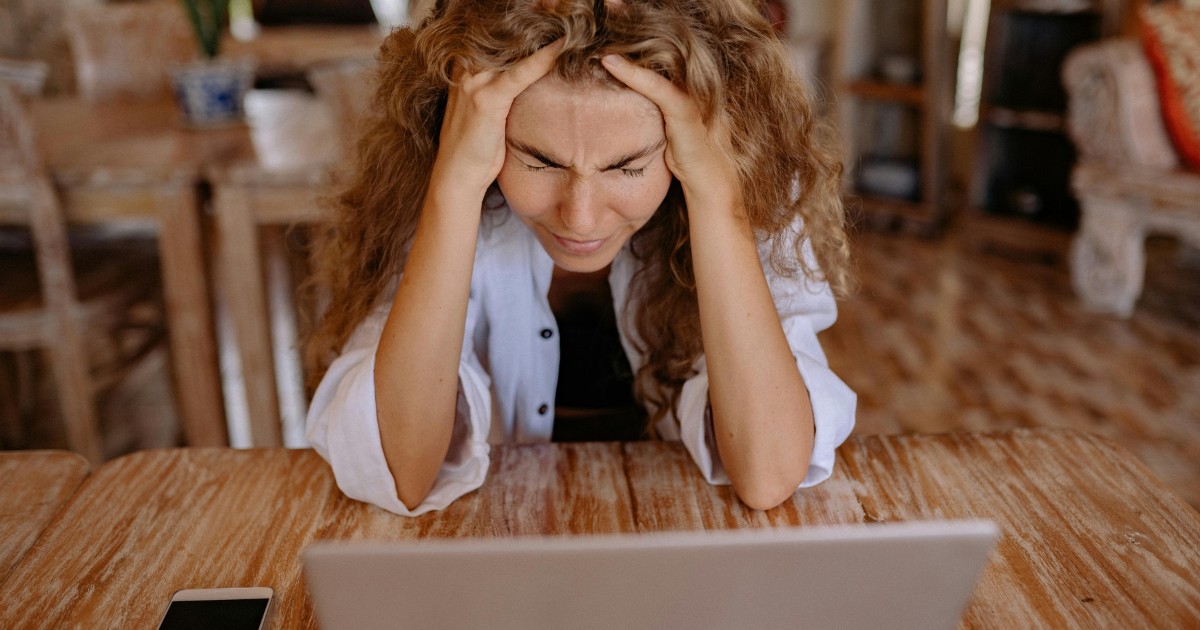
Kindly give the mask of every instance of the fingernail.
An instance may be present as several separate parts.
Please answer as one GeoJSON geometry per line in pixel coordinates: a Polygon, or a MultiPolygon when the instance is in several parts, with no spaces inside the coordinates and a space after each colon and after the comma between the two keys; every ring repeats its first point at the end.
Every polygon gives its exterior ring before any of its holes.
{"type": "Polygon", "coordinates": [[[611,54],[604,56],[601,60],[603,64],[608,65],[619,65],[622,60],[620,56],[615,54],[611,54]]]}

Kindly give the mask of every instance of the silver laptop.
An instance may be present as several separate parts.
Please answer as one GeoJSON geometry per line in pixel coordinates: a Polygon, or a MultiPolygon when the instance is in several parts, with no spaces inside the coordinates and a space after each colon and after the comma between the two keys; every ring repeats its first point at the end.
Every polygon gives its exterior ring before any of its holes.
{"type": "Polygon", "coordinates": [[[796,628],[827,629],[954,629],[999,531],[988,521],[949,521],[808,528],[619,535],[418,541],[404,543],[318,542],[307,548],[304,559],[307,580],[322,630],[744,630],[796,628]]]}

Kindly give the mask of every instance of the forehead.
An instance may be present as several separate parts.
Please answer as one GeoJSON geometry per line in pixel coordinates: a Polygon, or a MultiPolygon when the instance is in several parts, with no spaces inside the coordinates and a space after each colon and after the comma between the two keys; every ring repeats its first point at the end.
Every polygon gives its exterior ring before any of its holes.
{"type": "Polygon", "coordinates": [[[632,89],[620,89],[593,83],[570,84],[554,76],[547,76],[536,82],[519,95],[513,103],[509,117],[509,132],[523,133],[542,132],[537,135],[590,132],[610,137],[615,136],[636,135],[642,142],[657,140],[662,134],[662,116],[656,105],[632,89]],[[648,138],[645,134],[657,131],[657,135],[648,138]]]}

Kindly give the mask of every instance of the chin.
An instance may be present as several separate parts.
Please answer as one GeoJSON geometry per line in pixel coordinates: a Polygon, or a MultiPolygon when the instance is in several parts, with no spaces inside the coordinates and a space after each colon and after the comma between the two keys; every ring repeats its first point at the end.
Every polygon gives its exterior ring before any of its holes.
{"type": "Polygon", "coordinates": [[[575,273],[589,273],[598,271],[611,264],[620,248],[607,246],[592,254],[582,255],[565,251],[555,243],[548,243],[543,240],[542,245],[556,265],[560,268],[575,273]]]}
{"type": "Polygon", "coordinates": [[[551,256],[557,266],[567,271],[575,273],[592,273],[601,270],[610,264],[616,256],[608,257],[601,257],[593,256],[586,259],[582,259],[574,256],[569,257],[563,256],[551,256]]]}

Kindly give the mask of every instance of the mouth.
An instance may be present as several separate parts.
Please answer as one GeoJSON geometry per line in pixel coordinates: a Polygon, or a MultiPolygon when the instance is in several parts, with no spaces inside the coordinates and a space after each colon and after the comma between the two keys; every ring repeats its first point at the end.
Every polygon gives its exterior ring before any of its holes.
{"type": "Polygon", "coordinates": [[[607,238],[598,240],[586,241],[573,240],[553,235],[560,246],[565,250],[571,253],[579,255],[587,255],[596,252],[607,242],[607,238]]]}

